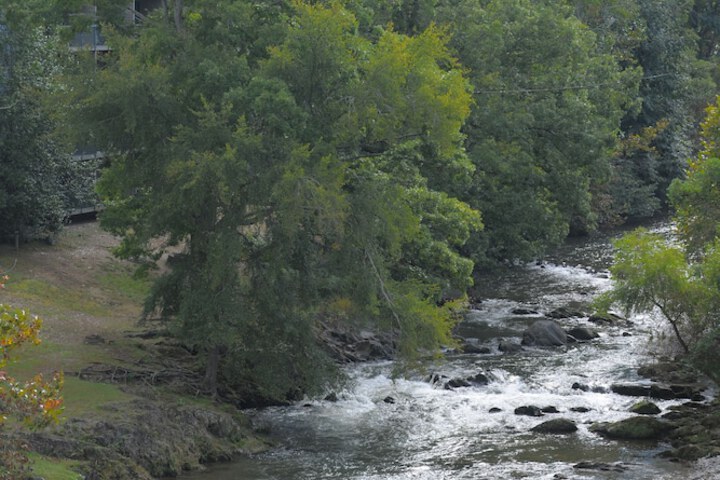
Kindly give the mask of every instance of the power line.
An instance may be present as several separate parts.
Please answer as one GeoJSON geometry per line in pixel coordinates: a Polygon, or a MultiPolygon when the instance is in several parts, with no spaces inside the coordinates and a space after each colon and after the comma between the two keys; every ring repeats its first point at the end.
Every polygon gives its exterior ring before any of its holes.
{"type": "MultiPolygon", "coordinates": [[[[616,82],[611,82],[577,85],[571,85],[560,87],[523,88],[521,89],[506,89],[484,90],[475,90],[474,94],[519,94],[545,92],[556,92],[570,90],[579,90],[590,89],[608,86],[618,85],[622,83],[621,81],[614,81],[616,82]]],[[[679,74],[671,73],[665,73],[653,75],[645,76],[640,79],[642,81],[671,76],[676,76],[679,74]]]]}

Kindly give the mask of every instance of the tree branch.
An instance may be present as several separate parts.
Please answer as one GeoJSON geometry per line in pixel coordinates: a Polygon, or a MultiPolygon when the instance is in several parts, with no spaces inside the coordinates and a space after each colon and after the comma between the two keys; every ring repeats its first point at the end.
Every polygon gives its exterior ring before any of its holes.
{"type": "Polygon", "coordinates": [[[658,308],[659,308],[664,317],[668,320],[672,327],[674,332],[677,339],[681,345],[685,353],[689,353],[689,348],[687,344],[683,338],[680,332],[677,324],[677,320],[672,318],[667,312],[666,307],[653,299],[653,304],[658,308]]]}
{"type": "Polygon", "coordinates": [[[398,314],[395,309],[395,305],[385,287],[384,281],[383,280],[378,269],[373,260],[372,257],[367,249],[365,249],[365,254],[374,272],[379,283],[380,289],[383,296],[388,304],[391,312],[396,321],[398,328],[402,329],[402,325],[401,320],[398,314]]]}

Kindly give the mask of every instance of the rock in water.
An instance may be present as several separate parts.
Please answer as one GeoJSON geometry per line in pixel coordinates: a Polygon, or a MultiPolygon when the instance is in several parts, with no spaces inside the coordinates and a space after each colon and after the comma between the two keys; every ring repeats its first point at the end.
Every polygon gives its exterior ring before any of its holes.
{"type": "Polygon", "coordinates": [[[665,422],[659,420],[653,417],[641,416],[629,418],[618,422],[593,424],[589,430],[611,439],[628,440],[658,440],[671,430],[673,426],[665,422]]]}
{"type": "Polygon", "coordinates": [[[498,345],[499,352],[508,353],[516,353],[522,350],[521,345],[508,340],[501,340],[498,345]]]}
{"type": "Polygon", "coordinates": [[[470,342],[463,343],[462,349],[463,353],[472,354],[490,354],[491,352],[490,348],[486,346],[480,346],[474,343],[470,342]]]}
{"type": "Polygon", "coordinates": [[[623,465],[619,463],[612,464],[593,462],[581,462],[577,464],[572,468],[578,469],[595,470],[612,472],[616,472],[620,473],[629,469],[623,465]]]}
{"type": "Polygon", "coordinates": [[[539,320],[531,325],[529,328],[524,331],[523,336],[522,345],[547,346],[561,346],[567,344],[567,335],[560,325],[554,321],[550,320],[539,320]]]}
{"type": "Polygon", "coordinates": [[[588,341],[599,337],[598,333],[588,328],[584,327],[577,327],[570,329],[567,333],[579,341],[588,341]]]}
{"type": "Polygon", "coordinates": [[[481,372],[473,376],[467,378],[466,380],[472,384],[479,385],[486,385],[490,382],[490,378],[485,374],[481,372]]]}
{"type": "Polygon", "coordinates": [[[540,408],[536,406],[522,406],[515,409],[514,412],[516,415],[537,416],[544,416],[540,408]]]}
{"type": "Polygon", "coordinates": [[[560,319],[576,317],[583,317],[585,316],[584,312],[573,310],[569,308],[565,307],[561,307],[546,314],[547,317],[553,318],[560,319]]]}
{"type": "Polygon", "coordinates": [[[544,422],[532,428],[531,431],[538,433],[557,434],[564,434],[576,432],[578,428],[572,420],[561,418],[558,419],[555,419],[544,422]]]}
{"type": "Polygon", "coordinates": [[[638,402],[631,407],[630,411],[637,414],[646,415],[656,415],[660,413],[661,409],[657,405],[652,402],[645,400],[638,402]]]}
{"type": "Polygon", "coordinates": [[[445,383],[444,388],[447,390],[456,389],[454,388],[470,387],[471,385],[467,380],[460,378],[454,378],[449,381],[445,383]]]}

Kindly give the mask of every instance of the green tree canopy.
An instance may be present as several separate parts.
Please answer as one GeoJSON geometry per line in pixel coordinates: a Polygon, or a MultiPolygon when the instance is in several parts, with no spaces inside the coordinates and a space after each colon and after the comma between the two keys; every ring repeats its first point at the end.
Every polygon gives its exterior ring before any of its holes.
{"type": "Polygon", "coordinates": [[[493,259],[529,259],[541,254],[548,246],[560,243],[571,230],[586,231],[594,227],[596,219],[592,206],[591,185],[607,181],[610,171],[610,161],[620,120],[633,98],[640,72],[632,67],[623,68],[612,54],[601,51],[597,36],[580,22],[571,9],[561,5],[521,0],[477,2],[458,0],[439,5],[438,21],[448,24],[453,34],[452,44],[461,61],[471,72],[475,104],[465,129],[468,153],[477,171],[467,197],[470,203],[484,212],[486,230],[475,249],[480,260],[484,254],[493,259]]]}
{"type": "Polygon", "coordinates": [[[232,372],[233,381],[251,385],[266,398],[282,398],[317,382],[315,334],[319,319],[383,324],[397,331],[407,353],[449,342],[450,309],[436,306],[440,300],[460,295],[471,282],[472,263],[458,252],[470,235],[482,227],[479,213],[452,195],[458,184],[468,181],[472,168],[462,151],[460,129],[470,109],[469,84],[446,46],[445,31],[434,26],[412,37],[386,30],[374,40],[358,35],[356,17],[338,4],[323,5],[294,4],[292,16],[266,31],[280,42],[259,56],[257,45],[269,40],[242,34],[262,5],[202,1],[186,3],[182,29],[161,20],[149,21],[134,35],[110,34],[113,53],[107,65],[78,89],[78,111],[103,149],[113,153],[110,165],[99,185],[107,208],[101,219],[104,226],[122,237],[119,255],[153,261],[166,252],[175,252],[170,270],[157,281],[146,310],[173,315],[175,332],[186,342],[207,353],[207,387],[216,390],[218,372],[232,372]],[[451,181],[441,186],[440,177],[451,181]]]}
{"type": "Polygon", "coordinates": [[[78,183],[75,169],[66,150],[53,135],[55,127],[52,113],[43,101],[58,85],[55,80],[60,71],[59,59],[64,55],[58,50],[56,40],[41,29],[15,22],[4,22],[4,10],[0,8],[0,237],[18,233],[24,236],[50,236],[59,229],[67,213],[70,200],[78,183]]]}

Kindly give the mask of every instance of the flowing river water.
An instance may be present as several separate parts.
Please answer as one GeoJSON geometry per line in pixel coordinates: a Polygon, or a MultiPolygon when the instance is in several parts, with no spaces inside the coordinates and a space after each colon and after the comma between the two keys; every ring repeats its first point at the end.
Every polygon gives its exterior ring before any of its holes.
{"type": "MultiPolygon", "coordinates": [[[[556,349],[526,348],[518,354],[503,354],[496,348],[501,338],[518,342],[525,327],[558,307],[586,308],[593,297],[610,286],[607,269],[612,255],[608,236],[566,244],[542,264],[519,266],[485,279],[477,287],[482,301],[458,329],[460,334],[492,349],[490,354],[448,354],[444,359],[426,363],[425,372],[394,378],[392,362],[351,365],[347,370],[349,381],[335,403],[314,398],[290,407],[269,408],[250,413],[255,425],[267,429],[279,447],[263,454],[247,457],[190,477],[197,480],[215,479],[279,480],[330,479],[344,480],[547,479],[628,479],[637,480],[690,478],[687,468],[656,457],[663,445],[609,441],[587,431],[590,424],[597,421],[616,421],[631,416],[627,409],[638,399],[607,392],[610,384],[620,382],[644,382],[636,374],[637,365],[651,361],[646,346],[657,320],[648,315],[633,317],[634,326],[596,327],[586,317],[558,320],[563,327],[586,326],[597,330],[601,337],[590,342],[556,349]],[[448,390],[427,381],[428,372],[464,378],[483,371],[490,379],[490,384],[448,390]],[[532,433],[529,429],[545,420],[561,417],[574,420],[580,429],[574,434],[559,436],[532,433]],[[513,414],[515,408],[524,405],[553,406],[560,412],[539,418],[513,414]],[[619,471],[581,470],[573,466],[584,461],[623,465],[619,471]],[[511,313],[519,307],[542,313],[521,315],[511,313]],[[575,381],[590,386],[589,392],[571,388],[575,381]],[[586,413],[570,410],[585,406],[586,413]]],[[[662,410],[681,401],[657,401],[662,410]]]]}

